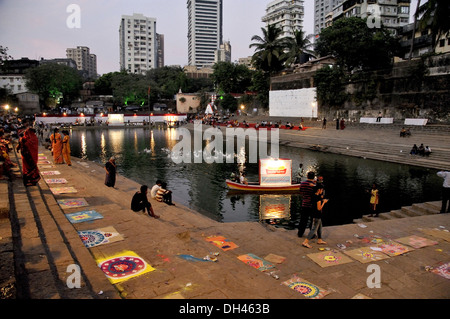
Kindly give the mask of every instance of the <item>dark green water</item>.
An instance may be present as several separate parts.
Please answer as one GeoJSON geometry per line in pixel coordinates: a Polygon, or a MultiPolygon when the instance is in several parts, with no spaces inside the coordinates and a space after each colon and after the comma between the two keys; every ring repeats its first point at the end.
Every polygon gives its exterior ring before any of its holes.
{"type": "MultiPolygon", "coordinates": [[[[178,143],[175,139],[175,130],[132,128],[103,129],[71,131],[72,156],[104,164],[114,154],[118,166],[118,173],[139,183],[152,187],[157,179],[165,180],[173,192],[175,201],[218,221],[225,222],[256,221],[266,218],[260,214],[260,202],[277,204],[281,201],[284,205],[290,205],[288,215],[275,222],[286,228],[293,228],[298,222],[301,201],[297,194],[278,197],[254,194],[230,194],[225,181],[237,168],[237,164],[214,163],[186,164],[175,164],[170,156],[170,150],[178,143]]],[[[311,170],[324,177],[326,196],[330,200],[325,209],[323,221],[326,226],[350,223],[364,214],[368,214],[369,196],[366,192],[376,182],[380,191],[380,211],[385,212],[415,203],[439,200],[442,182],[434,170],[330,154],[280,146],[280,157],[293,159],[293,173],[302,162],[306,171],[311,170]]],[[[258,164],[247,164],[246,168],[249,181],[258,181],[258,164]]]]}

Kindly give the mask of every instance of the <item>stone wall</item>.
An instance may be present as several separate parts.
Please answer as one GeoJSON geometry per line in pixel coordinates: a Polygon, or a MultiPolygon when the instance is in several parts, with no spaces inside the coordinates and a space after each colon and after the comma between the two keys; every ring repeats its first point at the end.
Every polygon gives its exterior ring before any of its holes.
{"type": "MultiPolygon", "coordinates": [[[[349,95],[347,101],[341,107],[330,107],[319,105],[319,117],[333,118],[342,117],[352,120],[358,121],[360,117],[377,117],[380,111],[383,116],[393,118],[397,121],[401,121],[406,118],[428,118],[430,123],[450,123],[450,53],[425,59],[419,59],[395,63],[391,70],[383,70],[372,73],[359,73],[350,83],[345,86],[346,93],[349,95]]],[[[304,72],[278,76],[271,79],[271,90],[287,90],[314,87],[314,72],[304,72]]]]}

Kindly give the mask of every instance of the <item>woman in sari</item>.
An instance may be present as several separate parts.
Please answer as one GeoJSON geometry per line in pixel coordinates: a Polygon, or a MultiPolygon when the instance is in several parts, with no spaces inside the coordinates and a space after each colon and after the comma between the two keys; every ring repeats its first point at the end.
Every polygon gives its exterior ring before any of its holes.
{"type": "Polygon", "coordinates": [[[63,157],[68,166],[71,166],[71,157],[70,152],[71,154],[70,143],[70,139],[69,132],[66,130],[62,131],[62,132],[64,135],[63,141],[62,142],[63,146],[62,151],[63,157]]]}
{"type": "Polygon", "coordinates": [[[21,152],[22,160],[22,168],[23,182],[25,186],[35,186],[41,178],[39,170],[37,165],[38,159],[38,139],[33,128],[29,128],[24,132],[24,136],[20,138],[18,147],[16,148],[21,152]]]}
{"type": "Polygon", "coordinates": [[[50,137],[52,148],[53,159],[55,164],[62,164],[64,163],[62,151],[63,149],[62,137],[59,133],[59,129],[55,128],[53,133],[50,137]]]}
{"type": "Polygon", "coordinates": [[[116,180],[116,168],[115,157],[111,157],[109,161],[105,164],[106,177],[105,178],[105,185],[109,187],[113,187],[114,188],[116,180]]]}

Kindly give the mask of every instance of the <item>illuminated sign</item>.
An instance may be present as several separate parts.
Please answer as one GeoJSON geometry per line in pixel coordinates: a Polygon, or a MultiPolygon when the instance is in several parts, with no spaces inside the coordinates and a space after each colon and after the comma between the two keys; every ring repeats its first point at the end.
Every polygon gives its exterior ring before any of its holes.
{"type": "Polygon", "coordinates": [[[260,162],[260,186],[288,186],[292,184],[292,178],[291,174],[292,170],[292,161],[287,159],[261,159],[260,162]]]}

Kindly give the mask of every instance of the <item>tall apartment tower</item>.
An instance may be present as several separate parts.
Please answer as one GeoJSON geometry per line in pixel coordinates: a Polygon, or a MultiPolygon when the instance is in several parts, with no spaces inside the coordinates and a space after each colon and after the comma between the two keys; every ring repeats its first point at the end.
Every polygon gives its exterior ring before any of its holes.
{"type": "Polygon", "coordinates": [[[157,22],[155,18],[146,17],[142,14],[135,14],[131,15],[122,15],[119,31],[120,57],[120,69],[125,70],[130,73],[145,74],[148,70],[156,68],[158,65],[158,37],[156,31],[157,22]]]}
{"type": "Polygon", "coordinates": [[[213,65],[215,62],[215,51],[218,50],[223,42],[223,32],[222,28],[223,24],[223,0],[187,0],[188,18],[188,63],[190,66],[205,67],[213,65]]]}
{"type": "Polygon", "coordinates": [[[343,1],[341,0],[315,0],[314,9],[314,33],[317,37],[320,34],[321,30],[328,26],[329,26],[327,18],[329,18],[330,13],[334,12],[333,11],[334,6],[335,7],[343,1]]]}
{"type": "Polygon", "coordinates": [[[266,8],[266,15],[262,17],[262,22],[266,23],[266,26],[274,25],[283,30],[281,38],[291,37],[294,35],[294,31],[298,31],[302,30],[303,26],[304,16],[304,0],[276,0],[269,3],[266,8]]]}
{"type": "Polygon", "coordinates": [[[78,69],[82,73],[83,77],[88,78],[96,79],[98,75],[97,72],[97,58],[95,54],[91,54],[89,48],[84,46],[79,46],[76,48],[70,48],[66,49],[66,57],[75,61],[78,69]]]}

